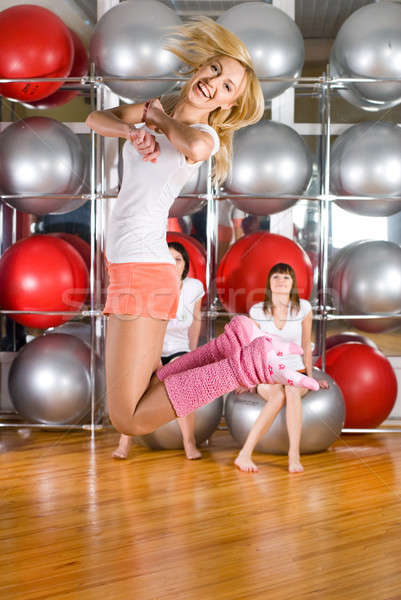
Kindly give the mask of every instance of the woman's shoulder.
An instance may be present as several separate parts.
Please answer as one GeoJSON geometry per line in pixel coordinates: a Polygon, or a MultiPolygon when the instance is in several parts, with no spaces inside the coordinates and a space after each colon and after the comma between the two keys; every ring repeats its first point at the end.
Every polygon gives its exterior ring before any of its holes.
{"type": "Polygon", "coordinates": [[[266,314],[263,308],[263,301],[260,302],[255,304],[249,309],[249,314],[251,318],[258,318],[261,316],[266,316],[266,314]]]}
{"type": "Polygon", "coordinates": [[[197,298],[199,298],[203,296],[205,292],[204,291],[203,283],[199,280],[191,277],[186,277],[183,281],[183,289],[185,289],[185,292],[190,294],[197,298]]]}
{"type": "MultiPolygon", "coordinates": [[[[181,95],[177,94],[166,94],[160,97],[160,101],[162,105],[165,112],[169,115],[173,113],[179,99],[181,95]]],[[[220,139],[215,129],[210,125],[206,123],[196,123],[191,125],[191,126],[207,132],[212,136],[214,143],[214,147],[212,153],[213,156],[219,149],[220,145],[220,139]]]]}
{"type": "Polygon", "coordinates": [[[302,298],[300,298],[300,310],[303,316],[306,316],[312,309],[311,303],[307,300],[302,298]]]}
{"type": "Polygon", "coordinates": [[[195,123],[189,126],[195,128],[196,128],[206,132],[210,134],[213,139],[214,145],[213,149],[211,154],[212,156],[217,153],[220,147],[220,139],[215,129],[210,125],[206,123],[195,123]]]}

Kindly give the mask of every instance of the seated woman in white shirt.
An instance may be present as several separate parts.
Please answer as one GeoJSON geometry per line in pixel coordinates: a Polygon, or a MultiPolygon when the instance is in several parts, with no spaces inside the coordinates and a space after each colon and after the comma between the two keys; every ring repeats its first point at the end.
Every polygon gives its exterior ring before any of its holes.
{"type": "MultiPolygon", "coordinates": [[[[278,335],[287,342],[294,342],[303,348],[303,355],[288,355],[283,358],[283,363],[294,370],[306,373],[308,376],[312,376],[312,349],[311,345],[312,311],[310,303],[306,300],[299,298],[297,290],[296,276],[292,267],[285,263],[277,263],[270,271],[267,278],[264,302],[257,303],[250,308],[249,315],[263,332],[278,335]]],[[[302,423],[302,405],[301,398],[308,390],[286,385],[274,384],[258,384],[257,393],[266,401],[266,405],[260,413],[235,461],[235,465],[242,471],[251,472],[259,471],[257,467],[252,460],[252,454],[257,443],[270,427],[279,411],[286,401],[286,421],[289,438],[289,473],[296,473],[304,470],[300,460],[300,442],[302,423]]],[[[320,388],[327,388],[328,384],[324,381],[319,381],[320,388]]]]}
{"type": "MultiPolygon", "coordinates": [[[[180,294],[176,318],[169,321],[164,339],[161,360],[161,364],[164,365],[180,356],[197,348],[201,324],[201,301],[204,294],[203,284],[198,280],[187,276],[190,264],[189,257],[183,245],[177,242],[170,242],[168,245],[170,253],[175,262],[180,283],[180,294]]],[[[184,417],[176,418],[182,432],[185,454],[188,459],[196,459],[201,458],[201,454],[196,445],[194,429],[195,423],[195,412],[184,417]]],[[[123,459],[127,458],[132,442],[132,436],[121,434],[118,446],[112,454],[114,458],[123,459]]]]}

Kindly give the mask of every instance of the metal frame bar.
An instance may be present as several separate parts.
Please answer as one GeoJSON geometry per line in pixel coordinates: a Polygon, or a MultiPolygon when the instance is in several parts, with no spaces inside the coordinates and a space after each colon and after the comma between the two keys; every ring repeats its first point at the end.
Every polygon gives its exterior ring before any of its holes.
{"type": "Polygon", "coordinates": [[[206,333],[208,341],[215,336],[216,328],[215,317],[218,313],[216,312],[218,299],[217,297],[216,282],[218,259],[218,224],[217,201],[213,188],[212,181],[212,158],[208,161],[207,184],[207,216],[206,239],[206,282],[207,290],[206,333]]]}
{"type": "Polygon", "coordinates": [[[322,369],[325,370],[326,364],[327,303],[328,256],[328,238],[330,218],[330,206],[329,202],[330,194],[330,126],[331,122],[330,101],[330,84],[327,80],[322,87],[322,94],[320,110],[321,114],[322,134],[320,146],[321,182],[320,225],[320,255],[318,285],[318,292],[319,312],[322,316],[317,333],[317,344],[319,353],[322,358],[322,369]]]}
{"type": "MultiPolygon", "coordinates": [[[[321,193],[315,196],[302,194],[296,198],[318,201],[321,207],[320,293],[318,314],[314,314],[314,320],[320,321],[319,336],[323,367],[325,367],[325,337],[327,321],[338,320],[393,318],[401,318],[401,314],[349,315],[330,314],[327,299],[328,240],[331,203],[339,199],[365,201],[383,199],[396,202],[401,197],[387,196],[368,197],[362,196],[338,196],[330,193],[330,135],[342,132],[352,124],[331,124],[330,101],[331,90],[348,83],[365,82],[400,82],[401,78],[333,78],[327,73],[320,77],[289,78],[285,77],[261,78],[261,81],[283,81],[294,83],[297,88],[313,89],[321,98],[321,124],[294,123],[292,118],[291,127],[308,135],[322,135],[320,152],[322,169],[321,193]]],[[[89,430],[93,439],[95,432],[105,428],[104,424],[95,423],[95,404],[96,392],[95,373],[96,353],[104,358],[104,318],[100,309],[101,291],[99,284],[102,279],[102,254],[104,250],[104,235],[106,220],[106,203],[102,201],[117,197],[107,192],[106,180],[107,170],[104,139],[91,132],[91,193],[80,195],[56,194],[28,194],[33,197],[68,198],[85,198],[91,201],[91,228],[90,309],[74,312],[52,311],[22,311],[0,310],[0,314],[36,314],[82,316],[91,317],[91,355],[90,372],[92,383],[90,424],[78,425],[55,425],[0,422],[0,427],[44,429],[79,429],[89,430]]],[[[209,339],[215,335],[215,317],[220,316],[232,316],[231,313],[217,310],[216,284],[218,237],[217,199],[235,197],[277,197],[277,195],[229,194],[213,189],[211,179],[211,161],[208,162],[207,194],[189,194],[194,197],[206,197],[208,201],[207,224],[207,291],[208,297],[207,310],[203,312],[207,320],[207,334],[209,339]]],[[[93,107],[101,108],[105,107],[105,84],[110,81],[145,81],[152,80],[186,81],[186,78],[168,77],[143,77],[127,78],[98,76],[92,66],[89,76],[81,78],[52,78],[51,81],[76,82],[89,90],[93,107]]],[[[343,429],[343,433],[374,433],[401,432],[401,428],[343,429]]],[[[0,83],[24,81],[49,81],[49,77],[48,78],[0,79],[0,83]]],[[[69,127],[82,133],[87,130],[80,123],[68,123],[69,127]]],[[[13,213],[12,242],[16,242],[16,209],[13,213]]],[[[26,195],[0,195],[1,201],[27,197],[26,195]]],[[[119,2],[115,0],[103,0],[107,9],[119,2]]],[[[0,124],[0,131],[13,122],[0,124]]],[[[295,196],[283,195],[284,200],[295,196]]]]}

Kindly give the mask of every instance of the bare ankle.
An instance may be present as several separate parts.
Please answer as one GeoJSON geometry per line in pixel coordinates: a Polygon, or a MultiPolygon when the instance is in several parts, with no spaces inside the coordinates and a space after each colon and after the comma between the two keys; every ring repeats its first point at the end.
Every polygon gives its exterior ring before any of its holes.
{"type": "Polygon", "coordinates": [[[202,457],[202,455],[200,451],[197,447],[195,438],[190,438],[192,439],[187,439],[183,441],[184,448],[185,454],[187,459],[191,460],[198,459],[202,457]]]}
{"type": "Polygon", "coordinates": [[[252,454],[245,453],[241,450],[237,456],[234,462],[235,466],[240,470],[246,472],[258,472],[258,468],[252,460],[252,454]]]}
{"type": "Polygon", "coordinates": [[[301,473],[305,470],[301,462],[299,451],[289,451],[288,456],[288,471],[291,473],[301,473]]]}
{"type": "Polygon", "coordinates": [[[132,441],[132,440],[131,436],[123,435],[121,435],[119,441],[118,447],[114,450],[112,454],[113,458],[124,459],[126,459],[129,453],[131,447],[132,441]]]}

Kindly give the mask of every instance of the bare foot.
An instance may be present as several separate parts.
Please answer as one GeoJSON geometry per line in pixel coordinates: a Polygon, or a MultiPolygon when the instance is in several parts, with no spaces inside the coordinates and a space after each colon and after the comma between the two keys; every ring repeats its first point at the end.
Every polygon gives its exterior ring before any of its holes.
{"type": "Polygon", "coordinates": [[[294,455],[289,455],[289,462],[288,471],[291,473],[300,473],[304,472],[304,469],[300,461],[300,457],[298,454],[294,455]]]}
{"type": "Polygon", "coordinates": [[[113,451],[112,456],[113,458],[120,459],[126,459],[129,453],[131,447],[132,441],[132,440],[131,436],[123,435],[123,433],[120,437],[119,444],[117,448],[113,451]]]}
{"type": "Polygon", "coordinates": [[[196,460],[202,458],[202,454],[196,446],[196,445],[195,441],[183,441],[185,453],[187,459],[192,460],[196,460]]]}
{"type": "Polygon", "coordinates": [[[234,462],[235,466],[240,470],[246,472],[258,472],[258,468],[253,462],[249,456],[243,455],[242,456],[240,452],[234,462]]]}

